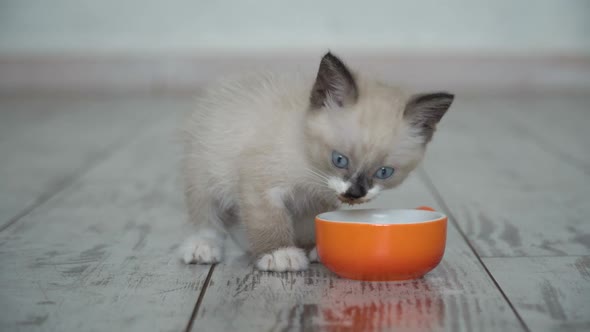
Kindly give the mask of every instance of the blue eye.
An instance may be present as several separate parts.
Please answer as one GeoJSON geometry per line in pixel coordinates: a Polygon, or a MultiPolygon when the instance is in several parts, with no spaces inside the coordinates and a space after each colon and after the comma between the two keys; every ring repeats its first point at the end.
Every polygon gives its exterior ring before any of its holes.
{"type": "Polygon", "coordinates": [[[391,167],[381,167],[375,174],[374,176],[377,178],[382,179],[386,179],[392,176],[394,172],[394,169],[391,167]]]}
{"type": "Polygon", "coordinates": [[[332,154],[332,161],[334,165],[335,166],[339,168],[343,168],[343,169],[348,167],[349,161],[347,157],[335,151],[332,154]]]}

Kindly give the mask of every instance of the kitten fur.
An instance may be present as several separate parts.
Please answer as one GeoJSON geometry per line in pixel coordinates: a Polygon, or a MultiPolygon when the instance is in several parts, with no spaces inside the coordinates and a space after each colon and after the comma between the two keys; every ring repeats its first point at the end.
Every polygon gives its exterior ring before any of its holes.
{"type": "Polygon", "coordinates": [[[213,263],[222,260],[224,240],[228,234],[253,258],[258,269],[273,271],[294,271],[306,269],[310,261],[318,261],[315,249],[314,218],[317,214],[336,209],[343,203],[358,204],[369,201],[382,191],[398,186],[421,161],[438,123],[453,101],[453,95],[442,92],[411,96],[400,89],[351,72],[342,61],[331,53],[326,53],[322,59],[315,77],[307,78],[300,74],[284,75],[270,73],[253,75],[219,83],[208,88],[198,99],[196,110],[188,119],[184,133],[185,152],[183,166],[186,187],[185,193],[190,219],[198,229],[180,249],[185,263],[213,263]],[[384,165],[395,169],[391,177],[382,180],[374,176],[384,165]],[[338,169],[333,162],[333,152],[348,159],[347,167],[338,169]]]}

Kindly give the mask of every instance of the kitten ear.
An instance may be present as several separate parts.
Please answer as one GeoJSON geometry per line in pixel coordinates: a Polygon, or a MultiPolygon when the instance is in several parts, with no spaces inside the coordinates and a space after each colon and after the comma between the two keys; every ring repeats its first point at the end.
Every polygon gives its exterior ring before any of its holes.
{"type": "Polygon", "coordinates": [[[341,106],[356,102],[358,95],[358,91],[356,83],[352,74],[341,60],[329,52],[322,58],[316,78],[310,97],[310,104],[312,109],[317,109],[332,103],[341,106]]]}
{"type": "Polygon", "coordinates": [[[454,99],[454,95],[444,92],[436,92],[438,93],[421,94],[411,97],[406,106],[404,112],[404,119],[409,122],[410,125],[419,130],[420,135],[424,136],[424,142],[427,143],[431,140],[437,125],[440,120],[450,107],[454,99]]]}

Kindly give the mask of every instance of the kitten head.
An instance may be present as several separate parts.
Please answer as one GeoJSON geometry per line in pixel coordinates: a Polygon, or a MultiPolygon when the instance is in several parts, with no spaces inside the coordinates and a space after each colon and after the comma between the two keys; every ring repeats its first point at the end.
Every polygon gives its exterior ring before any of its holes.
{"type": "Polygon", "coordinates": [[[392,188],[400,184],[422,159],[427,145],[432,138],[437,124],[450,106],[454,98],[452,94],[441,92],[409,96],[397,88],[373,81],[365,80],[352,73],[340,59],[328,52],[322,59],[310,96],[305,132],[307,156],[313,168],[312,172],[320,175],[341,201],[350,204],[364,203],[372,199],[382,190],[392,188]]]}

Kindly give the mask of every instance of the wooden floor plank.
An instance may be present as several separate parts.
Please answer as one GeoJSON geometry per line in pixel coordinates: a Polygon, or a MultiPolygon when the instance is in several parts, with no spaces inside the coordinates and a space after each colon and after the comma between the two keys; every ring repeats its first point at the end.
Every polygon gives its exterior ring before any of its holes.
{"type": "MultiPolygon", "coordinates": [[[[234,256],[216,266],[193,326],[193,331],[373,331],[401,329],[407,331],[515,331],[523,329],[518,319],[486,273],[473,253],[451,225],[448,234],[448,245],[442,264],[423,279],[404,282],[360,282],[338,278],[320,264],[313,264],[309,271],[298,273],[264,273],[256,271],[249,260],[242,255],[234,256]]],[[[435,202],[422,183],[414,176],[400,190],[382,195],[377,201],[365,206],[406,208],[422,205],[436,206],[435,202]]]]}
{"type": "Polygon", "coordinates": [[[504,100],[502,110],[509,120],[509,124],[517,133],[521,133],[524,139],[534,140],[541,149],[553,154],[562,160],[582,170],[586,175],[590,176],[590,156],[588,144],[590,140],[590,131],[588,131],[588,123],[590,123],[590,96],[539,96],[534,98],[508,98],[504,100]]]}
{"type": "MultiPolygon", "coordinates": [[[[178,109],[159,109],[168,113],[135,140],[86,174],[82,178],[0,234],[0,330],[7,331],[180,331],[186,327],[209,269],[209,266],[187,266],[181,263],[175,250],[187,232],[185,212],[177,171],[178,149],[174,148],[173,129],[178,123],[178,109]]],[[[143,115],[136,109],[135,116],[143,115]]],[[[114,122],[120,117],[112,117],[114,122]]]]}
{"type": "MultiPolygon", "coordinates": [[[[519,131],[512,123],[512,118],[504,116],[505,111],[495,112],[499,108],[507,107],[502,99],[463,99],[459,98],[439,128],[437,135],[426,158],[425,169],[464,231],[481,256],[492,257],[507,256],[590,255],[590,225],[587,221],[590,207],[587,203],[590,192],[590,178],[583,171],[540,147],[534,139],[519,131]]],[[[569,106],[565,103],[559,111],[565,117],[571,114],[588,119],[588,115],[580,115],[577,103],[569,106]]],[[[535,107],[529,107],[523,102],[517,104],[531,117],[537,116],[535,107]]],[[[568,129],[556,126],[549,136],[568,135],[568,129]]]]}
{"type": "Polygon", "coordinates": [[[518,311],[532,331],[590,331],[590,256],[572,256],[570,257],[530,257],[508,258],[484,258],[485,263],[494,273],[495,278],[507,294],[518,311]]]}
{"type": "MultiPolygon", "coordinates": [[[[60,110],[60,102],[53,101],[43,98],[34,97],[28,98],[14,98],[0,97],[0,116],[2,120],[0,123],[0,142],[23,132],[29,132],[34,131],[40,126],[45,125],[47,121],[56,115],[60,110]]],[[[65,103],[62,100],[61,104],[65,103]]]]}
{"type": "Polygon", "coordinates": [[[128,99],[114,98],[32,98],[0,99],[0,230],[50,197],[55,192],[61,189],[87,169],[137,134],[142,127],[165,116],[168,108],[188,107],[187,101],[146,98],[132,98],[128,99]]]}
{"type": "MultiPolygon", "coordinates": [[[[185,266],[177,261],[176,246],[188,232],[181,195],[173,133],[175,114],[190,107],[190,99],[164,99],[48,101],[38,100],[0,102],[0,226],[37,202],[38,206],[0,234],[0,330],[46,331],[83,330],[182,330],[187,324],[209,270],[207,266],[185,266]]],[[[590,179],[586,171],[585,141],[588,135],[582,131],[588,122],[585,99],[570,102],[565,98],[553,100],[459,98],[452,111],[446,116],[426,157],[426,174],[489,269],[530,330],[588,330],[590,224],[586,222],[590,179]]],[[[304,273],[259,273],[246,258],[237,254],[215,267],[193,324],[192,331],[365,330],[475,330],[510,331],[524,328],[479,261],[452,225],[444,262],[424,279],[409,282],[387,283],[354,282],[337,278],[319,264],[304,273]]],[[[381,196],[372,206],[392,207],[439,206],[417,176],[397,190],[381,196]]]]}

